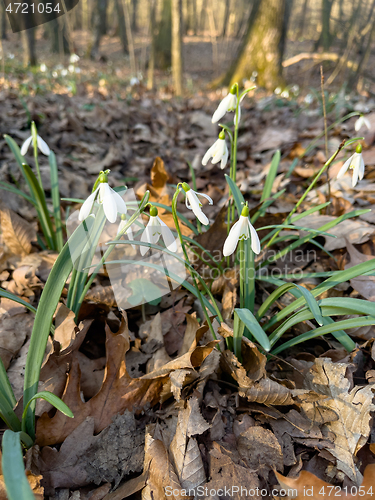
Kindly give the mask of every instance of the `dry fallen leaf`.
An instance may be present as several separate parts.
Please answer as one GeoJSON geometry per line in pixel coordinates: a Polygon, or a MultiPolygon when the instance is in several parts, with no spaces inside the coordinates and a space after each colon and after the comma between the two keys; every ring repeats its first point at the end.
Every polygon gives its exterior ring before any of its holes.
{"type": "MultiPolygon", "coordinates": [[[[334,486],[320,479],[313,474],[307,471],[302,471],[297,478],[285,477],[276,472],[276,475],[281,487],[287,495],[285,498],[296,500],[306,499],[315,500],[324,500],[332,497],[337,498],[337,497],[348,500],[372,500],[374,495],[375,475],[375,464],[371,464],[366,467],[360,487],[355,488],[355,495],[347,494],[346,490],[338,486],[334,486]]],[[[350,492],[352,488],[348,487],[347,490],[350,492]]]]}
{"type": "Polygon", "coordinates": [[[338,416],[337,420],[326,423],[327,429],[334,434],[334,448],[329,448],[329,452],[337,458],[337,469],[345,473],[358,487],[362,481],[362,476],[356,465],[355,457],[357,453],[366,443],[370,432],[370,413],[375,407],[372,403],[374,386],[368,385],[363,387],[357,386],[349,391],[350,383],[345,376],[347,368],[351,365],[344,363],[333,363],[330,358],[316,358],[315,363],[306,375],[305,382],[307,388],[325,396],[323,407],[332,409],[338,416]]]}
{"type": "Polygon", "coordinates": [[[32,249],[32,242],[36,241],[37,237],[35,228],[12,210],[8,208],[0,208],[0,224],[3,240],[11,252],[16,255],[24,256],[30,253],[32,249]]]}

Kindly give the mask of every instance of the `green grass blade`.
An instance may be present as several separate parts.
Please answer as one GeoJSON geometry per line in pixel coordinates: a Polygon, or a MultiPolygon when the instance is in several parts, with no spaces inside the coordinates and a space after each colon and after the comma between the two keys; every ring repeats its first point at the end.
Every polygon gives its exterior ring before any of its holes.
{"type": "MultiPolygon", "coordinates": [[[[81,227],[84,226],[85,230],[89,232],[94,221],[90,216],[75,231],[64,246],[51,270],[41,296],[34,322],[29,349],[26,362],[24,385],[24,395],[23,402],[25,407],[38,391],[39,375],[49,333],[52,323],[53,315],[56,309],[61,296],[62,291],[72,269],[73,265],[70,250],[70,246],[75,249],[75,253],[79,255],[86,243],[86,239],[82,237],[81,227]]],[[[34,425],[34,415],[35,401],[33,401],[28,409],[26,417],[26,429],[28,434],[33,438],[35,434],[34,425]]]]}
{"type": "Polygon", "coordinates": [[[20,196],[35,206],[35,204],[34,199],[16,187],[12,184],[4,181],[0,181],[0,189],[7,191],[20,196]]]}
{"type": "Polygon", "coordinates": [[[271,347],[268,337],[265,333],[253,314],[247,309],[241,309],[237,308],[233,311],[238,315],[239,319],[243,322],[246,327],[263,348],[265,351],[269,351],[271,347]]]}
{"type": "MultiPolygon", "coordinates": [[[[328,290],[339,284],[350,280],[358,276],[360,276],[375,269],[375,258],[356,265],[350,268],[337,273],[320,284],[311,291],[312,295],[316,297],[328,290]]],[[[284,318],[300,307],[304,305],[305,301],[305,297],[301,297],[286,307],[276,314],[274,316],[263,328],[266,330],[277,323],[284,318]]]]}
{"type": "Polygon", "coordinates": [[[6,430],[3,436],[2,445],[2,469],[7,495],[9,500],[35,500],[35,497],[27,480],[25,472],[20,438],[22,433],[6,430]]]}
{"type": "Polygon", "coordinates": [[[24,306],[29,310],[34,313],[36,313],[36,308],[29,303],[24,300],[16,295],[0,287],[0,297],[3,297],[11,300],[24,306]]]}
{"type": "Polygon", "coordinates": [[[244,331],[245,325],[240,319],[238,315],[239,314],[234,314],[233,335],[233,349],[234,353],[239,361],[241,362],[242,360],[241,349],[243,333],[244,331]]]}
{"type": "Polygon", "coordinates": [[[316,337],[346,329],[366,326],[370,326],[375,325],[375,318],[366,316],[365,317],[353,318],[331,323],[300,335],[289,341],[284,343],[271,352],[274,354],[277,354],[288,348],[298,344],[316,337]]]}
{"type": "Polygon", "coordinates": [[[272,188],[274,182],[276,177],[278,168],[280,161],[281,155],[280,150],[277,150],[274,155],[272,159],[270,168],[267,176],[265,182],[262,195],[260,201],[263,202],[263,201],[271,196],[272,188]]]}
{"type": "Polygon", "coordinates": [[[55,237],[57,247],[57,251],[60,252],[63,246],[63,238],[61,218],[60,197],[59,187],[58,172],[56,157],[53,151],[51,151],[49,157],[50,172],[51,184],[51,193],[53,205],[53,212],[56,232],[55,237]]]}
{"type": "Polygon", "coordinates": [[[238,214],[238,218],[239,217],[242,211],[242,209],[245,203],[245,201],[242,194],[240,190],[234,181],[226,174],[225,173],[225,178],[229,186],[231,192],[233,196],[238,214]]]}
{"type": "Polygon", "coordinates": [[[10,428],[15,431],[21,430],[20,422],[15,414],[13,410],[16,404],[16,400],[3,363],[0,357],[0,416],[5,423],[10,428]]]}
{"type": "Polygon", "coordinates": [[[30,399],[23,412],[22,419],[23,424],[25,421],[27,410],[32,401],[39,399],[43,399],[54,406],[54,407],[65,415],[71,418],[74,418],[74,415],[70,409],[59,397],[52,393],[48,391],[41,391],[36,394],[30,399]]]}
{"type": "MultiPolygon", "coordinates": [[[[23,166],[25,162],[24,157],[20,154],[20,149],[16,143],[10,136],[6,135],[4,135],[4,139],[5,139],[9,147],[14,155],[27,184],[28,184],[29,190],[32,197],[33,199],[33,190],[29,180],[25,173],[24,166],[23,166]]],[[[36,202],[35,198],[33,202],[36,202]]]]}
{"type": "Polygon", "coordinates": [[[26,177],[31,188],[32,195],[35,200],[36,204],[36,208],[38,213],[38,217],[42,228],[43,233],[47,241],[49,248],[55,250],[57,249],[56,244],[55,235],[53,229],[44,194],[35,175],[27,163],[23,163],[23,167],[26,177]]]}

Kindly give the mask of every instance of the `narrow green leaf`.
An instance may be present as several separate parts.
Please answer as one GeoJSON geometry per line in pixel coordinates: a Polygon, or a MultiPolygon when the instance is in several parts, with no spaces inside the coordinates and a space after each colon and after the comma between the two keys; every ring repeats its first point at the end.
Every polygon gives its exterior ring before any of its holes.
{"type": "Polygon", "coordinates": [[[38,217],[42,228],[43,233],[47,241],[49,248],[55,250],[57,249],[55,237],[50,217],[46,203],[44,192],[43,192],[35,175],[31,169],[30,166],[23,162],[23,167],[25,175],[27,179],[33,196],[36,202],[36,208],[38,213],[38,217]]]}
{"type": "Polygon", "coordinates": [[[36,201],[33,195],[33,190],[29,180],[26,174],[23,166],[25,161],[24,157],[21,155],[20,150],[18,146],[14,140],[9,136],[4,134],[4,138],[6,141],[11,150],[14,155],[27,184],[28,184],[30,193],[35,203],[36,201]]]}
{"type": "Polygon", "coordinates": [[[0,417],[6,424],[9,428],[15,431],[21,430],[20,422],[13,410],[16,404],[16,400],[12,389],[7,376],[6,370],[0,357],[0,417]]]}
{"type": "Polygon", "coordinates": [[[234,181],[226,174],[225,173],[225,178],[228,184],[234,199],[236,207],[238,213],[238,217],[239,217],[242,211],[242,209],[245,203],[245,201],[242,194],[240,190],[234,181]]]}
{"type": "Polygon", "coordinates": [[[261,202],[270,197],[271,196],[272,188],[274,182],[276,177],[278,168],[280,161],[281,155],[280,150],[277,150],[274,155],[272,159],[269,171],[266,177],[266,178],[261,198],[261,202]]]}
{"type": "Polygon", "coordinates": [[[60,252],[63,246],[63,239],[61,217],[60,198],[59,185],[58,174],[58,170],[55,153],[51,150],[49,157],[50,172],[51,184],[51,193],[53,205],[53,209],[55,226],[55,232],[56,230],[55,238],[57,246],[57,250],[60,252]]]}
{"type": "MultiPolygon", "coordinates": [[[[90,231],[94,222],[93,218],[89,217],[75,231],[64,246],[51,270],[41,296],[34,322],[29,349],[26,362],[24,385],[24,395],[23,402],[25,407],[37,392],[41,366],[52,322],[53,316],[61,296],[62,291],[72,269],[73,265],[70,250],[70,246],[75,249],[78,255],[83,249],[86,243],[86,238],[82,238],[81,226],[85,227],[85,231],[90,231]]],[[[28,409],[26,417],[26,432],[33,438],[35,434],[34,425],[34,417],[35,401],[33,401],[28,409]]]]}
{"type": "Polygon", "coordinates": [[[271,347],[269,340],[267,336],[253,314],[247,309],[242,309],[236,308],[234,311],[250,332],[257,341],[258,341],[265,351],[269,351],[271,347]]]}
{"type": "Polygon", "coordinates": [[[40,398],[43,399],[54,406],[54,407],[65,415],[71,418],[74,418],[74,415],[70,409],[59,397],[52,393],[48,391],[41,391],[34,395],[29,401],[25,407],[23,412],[22,419],[22,426],[24,431],[24,424],[26,417],[27,410],[32,401],[36,400],[40,398]]]}
{"type": "Polygon", "coordinates": [[[0,287],[0,297],[3,297],[11,300],[24,306],[29,310],[34,313],[36,313],[36,308],[29,303],[24,300],[16,295],[0,287]]]}
{"type": "Polygon", "coordinates": [[[233,335],[233,347],[234,353],[239,361],[242,362],[241,347],[242,343],[242,339],[245,326],[245,325],[240,319],[238,314],[234,314],[233,335]]]}
{"type": "Polygon", "coordinates": [[[22,433],[6,430],[3,436],[2,445],[2,469],[7,495],[9,500],[35,500],[35,497],[27,480],[25,472],[20,439],[22,433]]]}
{"type": "Polygon", "coordinates": [[[32,197],[29,196],[25,193],[12,184],[4,181],[0,181],[0,189],[4,190],[5,191],[11,192],[22,197],[35,206],[35,203],[32,197]]]}
{"type": "Polygon", "coordinates": [[[277,354],[290,347],[306,341],[316,337],[342,330],[352,328],[375,325],[375,318],[366,316],[365,317],[355,318],[334,322],[324,326],[315,329],[300,335],[283,344],[271,352],[274,354],[277,354]]]}

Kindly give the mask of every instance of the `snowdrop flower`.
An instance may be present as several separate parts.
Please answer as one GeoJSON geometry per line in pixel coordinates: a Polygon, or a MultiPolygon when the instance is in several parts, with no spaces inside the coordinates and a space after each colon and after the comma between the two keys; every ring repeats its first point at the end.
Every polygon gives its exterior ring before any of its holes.
{"type": "Polygon", "coordinates": [[[68,69],[70,73],[74,73],[75,71],[75,66],[72,64],[71,63],[68,67],[68,69]]]}
{"type": "Polygon", "coordinates": [[[364,115],[362,115],[356,120],[354,128],[357,133],[363,126],[364,124],[369,130],[371,127],[371,125],[368,119],[365,118],[364,115]]]}
{"type": "Polygon", "coordinates": [[[66,76],[68,72],[67,69],[66,70],[65,68],[61,70],[61,74],[62,76],[66,76]]]}
{"type": "MultiPolygon", "coordinates": [[[[125,214],[121,214],[121,219],[118,228],[117,232],[117,236],[121,234],[122,233],[124,228],[127,224],[128,222],[125,214]]],[[[128,236],[129,240],[132,241],[134,240],[133,236],[133,232],[131,227],[130,225],[126,231],[125,231],[128,236]]],[[[136,249],[136,246],[133,244],[131,245],[134,250],[136,249]]]]}
{"type": "Polygon", "coordinates": [[[99,183],[98,187],[97,187],[85,201],[82,206],[79,213],[78,219],[82,221],[88,217],[96,200],[103,205],[104,213],[109,222],[114,223],[117,217],[117,213],[126,214],[127,210],[126,204],[120,195],[109,186],[107,176],[105,172],[101,172],[98,179],[99,183]]]}
{"type": "MultiPolygon", "coordinates": [[[[142,234],[141,239],[142,243],[147,243],[156,244],[159,240],[161,235],[168,250],[175,252],[177,251],[177,244],[174,236],[172,232],[169,228],[158,216],[158,211],[156,207],[152,206],[150,209],[150,218],[148,223],[145,229],[142,234]]],[[[140,250],[142,257],[146,254],[151,247],[145,246],[140,246],[140,250]]]]}
{"type": "MultiPolygon", "coordinates": [[[[237,104],[237,95],[238,85],[234,84],[230,90],[228,94],[220,103],[218,107],[214,113],[212,117],[212,123],[216,123],[228,112],[235,111],[237,104]]],[[[240,111],[239,113],[238,122],[240,119],[240,111]]]]}
{"type": "Polygon", "coordinates": [[[236,249],[238,242],[242,240],[247,240],[250,236],[251,240],[251,248],[255,254],[260,254],[260,242],[259,238],[255,229],[252,225],[249,218],[249,208],[246,206],[244,206],[241,213],[239,220],[235,223],[231,229],[227,238],[225,241],[223,249],[223,255],[226,257],[232,255],[236,249]]]}
{"type": "Polygon", "coordinates": [[[346,173],[348,169],[353,169],[352,186],[355,187],[358,181],[363,179],[365,165],[362,156],[362,145],[358,144],[355,152],[344,164],[340,170],[337,176],[338,179],[342,177],[346,173]]]}
{"type": "MultiPolygon", "coordinates": [[[[39,149],[44,155],[49,156],[50,154],[50,149],[44,140],[37,134],[37,145],[39,149]]],[[[23,157],[26,154],[33,139],[32,135],[26,139],[22,145],[21,148],[20,152],[23,157]]]]}
{"type": "Polygon", "coordinates": [[[80,58],[76,53],[75,55],[74,53],[70,55],[70,59],[69,59],[71,64],[73,64],[77,63],[80,59],[80,58]]]}
{"type": "Polygon", "coordinates": [[[41,72],[45,72],[47,71],[47,67],[45,63],[42,63],[40,66],[40,70],[41,72]]]}
{"type": "Polygon", "coordinates": [[[202,165],[206,165],[211,157],[212,159],[212,164],[217,164],[215,163],[221,162],[221,169],[224,169],[227,163],[229,154],[225,139],[225,132],[222,130],[219,135],[218,139],[207,151],[204,156],[202,160],[202,165]]]}
{"type": "Polygon", "coordinates": [[[202,203],[199,201],[198,196],[202,196],[208,200],[210,205],[213,205],[213,201],[207,194],[200,193],[193,191],[187,183],[182,183],[182,187],[185,192],[186,198],[186,207],[190,210],[192,210],[195,215],[198,219],[203,225],[208,225],[209,221],[207,217],[201,209],[202,203]]]}

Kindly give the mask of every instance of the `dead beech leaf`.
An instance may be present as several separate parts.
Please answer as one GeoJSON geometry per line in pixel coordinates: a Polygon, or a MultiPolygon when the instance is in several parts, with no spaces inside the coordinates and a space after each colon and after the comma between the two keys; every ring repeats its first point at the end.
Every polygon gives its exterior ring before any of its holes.
{"type": "MultiPolygon", "coordinates": [[[[369,300],[375,302],[375,276],[358,276],[350,280],[350,285],[358,292],[364,297],[369,300]]],[[[344,267],[347,269],[352,267],[358,264],[371,260],[373,256],[363,254],[356,249],[351,243],[350,241],[347,241],[347,250],[350,256],[350,262],[344,267]]]]}
{"type": "Polygon", "coordinates": [[[11,360],[15,358],[21,349],[28,336],[30,336],[34,320],[33,315],[27,312],[23,312],[19,313],[19,307],[11,309],[6,313],[0,315],[0,356],[6,369],[9,367],[11,360]]]}
{"type": "Polygon", "coordinates": [[[173,467],[170,461],[167,449],[163,442],[159,439],[155,439],[148,433],[145,440],[145,451],[144,470],[148,472],[148,475],[145,487],[142,491],[142,500],[165,500],[166,497],[165,488],[168,487],[172,489],[172,495],[168,496],[173,500],[178,500],[182,498],[181,492],[181,486],[173,467]],[[180,494],[174,495],[175,490],[180,494]]]}
{"type": "Polygon", "coordinates": [[[339,418],[326,424],[328,430],[334,434],[334,448],[329,448],[329,452],[337,459],[337,469],[343,472],[358,486],[362,483],[362,476],[356,465],[354,458],[358,451],[366,444],[370,431],[370,413],[375,407],[372,403],[373,395],[373,386],[355,387],[349,392],[350,382],[345,376],[346,370],[350,365],[346,363],[333,363],[330,358],[316,358],[315,363],[306,375],[305,384],[307,388],[325,396],[323,406],[331,409],[337,414],[339,418]]]}
{"type": "Polygon", "coordinates": [[[237,441],[237,448],[240,455],[251,470],[256,470],[262,476],[267,479],[269,472],[273,469],[283,471],[283,456],[280,444],[273,432],[260,426],[252,426],[238,436],[237,441]]]}
{"type": "Polygon", "coordinates": [[[201,455],[196,439],[191,436],[203,434],[211,426],[205,421],[201,414],[197,397],[193,397],[188,400],[186,408],[179,412],[176,431],[170,446],[170,450],[174,466],[180,483],[183,489],[194,489],[206,482],[206,478],[201,455]]]}
{"type": "Polygon", "coordinates": [[[97,435],[94,435],[94,417],[88,417],[66,438],[59,450],[47,446],[42,448],[40,455],[39,467],[43,477],[43,484],[48,495],[53,495],[56,488],[76,488],[93,483],[98,485],[103,482],[114,482],[117,486],[123,477],[132,472],[141,472],[144,454],[144,431],[136,426],[136,422],[133,414],[127,411],[122,415],[117,415],[109,426],[97,435]]]}
{"type": "Polygon", "coordinates": [[[371,464],[366,467],[364,473],[361,488],[356,495],[346,495],[345,489],[339,488],[338,490],[332,485],[322,480],[311,473],[304,470],[295,478],[282,476],[280,473],[276,472],[276,476],[281,486],[286,492],[288,496],[283,498],[298,500],[304,499],[317,500],[324,500],[330,497],[329,491],[335,491],[334,496],[347,500],[373,500],[373,489],[375,482],[375,464],[371,464]]]}
{"type": "Polygon", "coordinates": [[[151,175],[151,179],[152,187],[156,190],[163,190],[165,187],[170,177],[165,168],[164,161],[160,157],[156,157],[153,164],[150,175],[151,175]]]}
{"type": "Polygon", "coordinates": [[[113,307],[117,306],[117,304],[113,290],[112,286],[103,286],[99,285],[92,288],[88,291],[85,297],[85,301],[90,301],[101,304],[105,304],[109,307],[113,307]]]}
{"type": "Polygon", "coordinates": [[[30,253],[32,249],[32,242],[37,240],[36,231],[33,226],[12,210],[8,208],[2,208],[0,211],[0,223],[3,240],[11,252],[16,255],[24,256],[30,253]]]}

